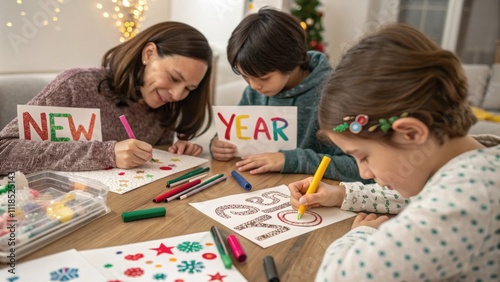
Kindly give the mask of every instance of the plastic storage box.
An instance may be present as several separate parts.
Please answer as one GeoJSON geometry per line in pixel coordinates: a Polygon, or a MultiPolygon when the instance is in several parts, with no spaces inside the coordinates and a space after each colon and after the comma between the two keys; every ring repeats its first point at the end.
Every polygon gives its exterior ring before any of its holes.
{"type": "Polygon", "coordinates": [[[97,181],[82,177],[64,175],[64,173],[45,171],[32,174],[26,176],[29,188],[23,187],[15,187],[15,193],[8,191],[0,195],[2,199],[0,203],[0,261],[9,263],[14,256],[16,260],[79,228],[97,218],[109,212],[106,202],[108,187],[97,181]]]}

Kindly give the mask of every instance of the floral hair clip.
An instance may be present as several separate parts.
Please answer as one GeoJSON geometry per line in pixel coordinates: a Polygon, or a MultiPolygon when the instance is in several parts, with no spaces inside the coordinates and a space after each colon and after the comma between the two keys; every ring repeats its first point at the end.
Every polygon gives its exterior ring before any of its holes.
{"type": "MultiPolygon", "coordinates": [[[[369,121],[369,117],[364,114],[358,114],[356,117],[352,116],[347,116],[343,118],[345,122],[333,128],[333,132],[343,132],[349,129],[349,131],[357,135],[369,121]],[[349,125],[348,121],[352,121],[349,125]]],[[[408,113],[404,112],[399,116],[393,116],[388,119],[379,119],[378,123],[368,128],[368,132],[372,132],[379,128],[384,132],[388,131],[392,128],[392,124],[397,120],[404,117],[408,116],[408,113]]]]}

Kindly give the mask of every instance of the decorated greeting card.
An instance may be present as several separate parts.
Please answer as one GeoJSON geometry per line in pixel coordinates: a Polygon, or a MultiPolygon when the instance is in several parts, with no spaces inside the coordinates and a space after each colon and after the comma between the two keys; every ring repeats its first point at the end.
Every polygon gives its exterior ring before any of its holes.
{"type": "Polygon", "coordinates": [[[100,109],[96,108],[57,107],[47,106],[21,105],[17,105],[18,119],[18,123],[20,139],[44,141],[48,140],[55,142],[86,141],[91,141],[95,140],[102,141],[102,135],[100,115],[100,109]]]}
{"type": "Polygon", "coordinates": [[[73,281],[77,282],[100,281],[106,281],[104,277],[85,259],[74,249],[62,252],[37,259],[17,264],[14,264],[15,267],[8,266],[0,271],[0,281],[26,282],[41,281],[73,281]]]}
{"type": "Polygon", "coordinates": [[[310,209],[304,213],[300,220],[297,217],[297,211],[290,206],[290,199],[288,187],[286,185],[279,186],[247,193],[243,193],[224,197],[197,203],[189,203],[194,207],[204,214],[219,222],[242,236],[264,248],[268,247],[286,240],[349,218],[355,216],[355,213],[330,207],[310,209]]]}
{"type": "Polygon", "coordinates": [[[229,269],[225,268],[221,259],[213,238],[210,232],[202,232],[186,235],[120,246],[97,249],[79,252],[107,279],[105,281],[200,281],[215,281],[228,282],[247,281],[241,274],[234,265],[229,269]]]}
{"type": "Polygon", "coordinates": [[[288,150],[297,148],[297,107],[273,106],[213,106],[215,123],[219,140],[222,140],[234,144],[237,148],[237,155],[242,156],[258,153],[269,152],[276,152],[279,150],[288,150]]]}
{"type": "Polygon", "coordinates": [[[95,171],[67,172],[67,174],[87,177],[101,182],[109,187],[109,191],[121,194],[125,193],[157,180],[182,171],[190,169],[208,162],[207,159],[186,155],[182,155],[172,154],[164,150],[153,149],[153,159],[140,167],[132,169],[126,169],[112,168],[103,170],[95,171]]]}

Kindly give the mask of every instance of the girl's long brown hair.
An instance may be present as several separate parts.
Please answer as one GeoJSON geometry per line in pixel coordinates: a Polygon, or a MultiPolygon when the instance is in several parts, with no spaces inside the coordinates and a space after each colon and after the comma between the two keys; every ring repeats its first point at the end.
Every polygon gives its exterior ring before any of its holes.
{"type": "Polygon", "coordinates": [[[178,22],[163,22],[152,26],[139,33],[133,38],[107,51],[103,56],[101,65],[109,70],[108,74],[103,81],[116,93],[115,100],[118,106],[126,106],[129,101],[138,102],[142,97],[140,88],[143,84],[144,72],[144,66],[142,62],[142,51],[146,44],[150,42],[156,43],[159,57],[175,55],[183,56],[204,61],[208,66],[207,72],[196,89],[190,92],[184,100],[166,104],[158,109],[162,118],[161,123],[170,130],[175,131],[181,140],[188,140],[207,131],[211,123],[206,123],[205,128],[200,132],[206,118],[212,119],[212,111],[210,102],[210,78],[212,71],[212,51],[207,40],[204,35],[194,28],[186,24],[178,22]]]}
{"type": "MultiPolygon", "coordinates": [[[[441,48],[425,35],[413,27],[402,24],[392,24],[365,38],[348,50],[324,87],[320,103],[319,118],[321,131],[330,131],[336,126],[344,122],[342,118],[359,114],[367,114],[370,121],[356,137],[388,140],[392,134],[392,130],[385,132],[379,129],[371,132],[366,129],[377,123],[381,119],[385,119],[407,113],[423,122],[441,144],[445,137],[452,138],[466,135],[476,120],[469,107],[467,81],[459,58],[452,53],[441,48]]],[[[352,134],[348,130],[345,134],[352,134]]]]}

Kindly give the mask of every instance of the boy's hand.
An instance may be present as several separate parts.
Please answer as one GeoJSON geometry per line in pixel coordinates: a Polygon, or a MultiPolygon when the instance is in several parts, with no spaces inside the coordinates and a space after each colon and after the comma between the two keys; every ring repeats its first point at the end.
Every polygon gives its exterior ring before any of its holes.
{"type": "Polygon", "coordinates": [[[168,148],[168,150],[170,153],[182,155],[182,154],[187,155],[197,156],[201,154],[203,151],[203,147],[197,144],[182,140],[178,140],[175,144],[168,148]]]}
{"type": "Polygon", "coordinates": [[[277,172],[281,171],[284,165],[285,159],[284,154],[279,152],[275,153],[267,153],[251,155],[243,157],[241,161],[237,162],[236,165],[239,171],[245,171],[250,170],[250,174],[258,174],[268,172],[277,172]]]}
{"type": "Polygon", "coordinates": [[[126,169],[137,167],[142,165],[147,162],[151,160],[152,156],[152,146],[145,142],[135,139],[127,139],[127,140],[116,142],[114,150],[115,152],[115,161],[116,167],[126,169]]]}
{"type": "Polygon", "coordinates": [[[234,157],[237,151],[237,150],[236,146],[228,142],[219,140],[217,136],[212,140],[212,142],[210,148],[211,153],[214,158],[215,159],[219,161],[228,161],[234,157]]]}
{"type": "Polygon", "coordinates": [[[321,181],[315,193],[311,194],[305,195],[314,177],[310,177],[305,179],[295,182],[289,184],[288,188],[290,192],[290,204],[294,209],[298,209],[301,204],[307,205],[310,207],[317,207],[321,206],[332,207],[340,207],[344,201],[345,195],[345,187],[337,185],[328,185],[321,181]]]}

